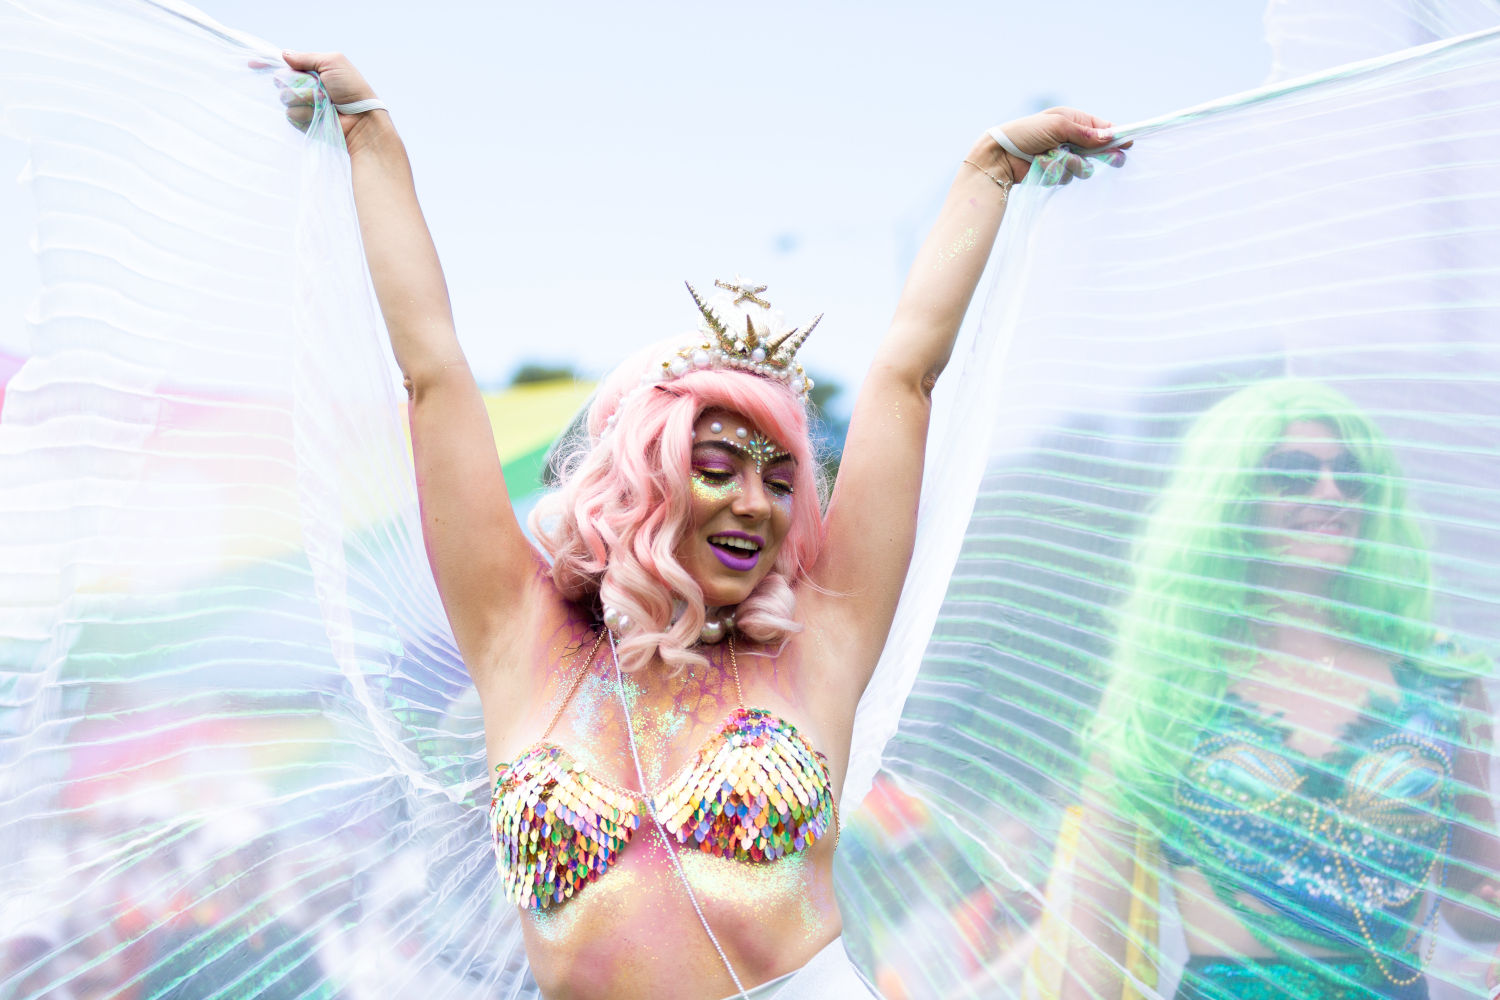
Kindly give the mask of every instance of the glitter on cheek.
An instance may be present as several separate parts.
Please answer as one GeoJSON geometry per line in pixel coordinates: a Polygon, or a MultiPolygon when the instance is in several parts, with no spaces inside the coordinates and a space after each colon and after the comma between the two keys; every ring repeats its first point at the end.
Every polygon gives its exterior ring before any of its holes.
{"type": "Polygon", "coordinates": [[[712,503],[722,502],[738,494],[740,490],[740,484],[736,478],[731,478],[721,482],[713,482],[695,472],[691,478],[691,488],[694,499],[701,502],[712,503]]]}
{"type": "Polygon", "coordinates": [[[933,270],[940,271],[949,264],[965,253],[973,249],[977,244],[977,236],[974,228],[970,227],[965,229],[959,237],[944,250],[940,251],[937,259],[933,266],[933,270]]]}

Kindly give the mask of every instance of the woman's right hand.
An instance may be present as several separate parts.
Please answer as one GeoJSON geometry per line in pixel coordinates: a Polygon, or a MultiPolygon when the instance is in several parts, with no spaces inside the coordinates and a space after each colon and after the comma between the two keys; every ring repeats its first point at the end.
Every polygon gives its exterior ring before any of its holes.
{"type": "MultiPolygon", "coordinates": [[[[369,271],[398,367],[407,378],[412,399],[408,412],[426,551],[461,654],[492,704],[530,661],[512,653],[533,587],[541,586],[531,545],[516,518],[505,485],[488,412],[457,337],[441,265],[421,211],[407,153],[384,110],[338,115],[349,156],[351,183],[369,271]]],[[[375,99],[374,89],[343,54],[285,51],[285,65],[256,67],[273,71],[289,120],[305,130],[312,123],[319,82],[334,105],[375,99]]]]}
{"type": "MultiPolygon", "coordinates": [[[[316,74],[332,104],[339,105],[375,98],[374,90],[347,58],[342,53],[304,53],[284,50],[283,56],[288,66],[302,74],[316,74]]],[[[287,106],[287,118],[300,128],[306,129],[312,118],[315,88],[310,77],[304,76],[288,80],[276,79],[282,100],[287,106]]],[[[339,120],[347,145],[352,134],[368,116],[385,113],[376,111],[351,115],[339,114],[339,120]]]]}

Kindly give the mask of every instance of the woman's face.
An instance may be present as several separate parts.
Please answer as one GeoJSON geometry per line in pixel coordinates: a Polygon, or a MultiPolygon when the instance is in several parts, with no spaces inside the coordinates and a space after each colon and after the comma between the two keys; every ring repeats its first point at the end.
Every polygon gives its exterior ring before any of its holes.
{"type": "Polygon", "coordinates": [[[1337,438],[1334,428],[1319,421],[1300,421],[1289,424],[1281,441],[1266,454],[1259,475],[1259,525],[1267,548],[1283,561],[1342,569],[1352,561],[1363,522],[1362,500],[1369,485],[1357,460],[1337,438]]]}
{"type": "Polygon", "coordinates": [[[772,569],[791,523],[795,462],[782,444],[766,438],[753,423],[732,411],[710,408],[695,422],[690,483],[690,527],[674,554],[703,590],[708,607],[739,605],[772,569]]]}

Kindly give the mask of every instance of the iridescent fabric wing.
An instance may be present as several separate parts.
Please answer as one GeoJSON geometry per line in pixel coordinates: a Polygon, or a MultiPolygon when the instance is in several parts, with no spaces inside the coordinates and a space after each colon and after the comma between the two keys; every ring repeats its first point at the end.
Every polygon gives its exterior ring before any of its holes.
{"type": "Polygon", "coordinates": [[[1225,996],[1413,996],[1423,981],[1435,998],[1481,991],[1497,930],[1462,904],[1496,874],[1483,689],[1497,655],[1500,332],[1500,37],[1490,30],[1144,123],[1123,167],[1062,188],[1029,183],[1014,190],[977,336],[961,345],[937,419],[916,557],[890,647],[861,708],[846,797],[839,884],[851,949],[887,996],[1090,996],[1175,995],[1180,981],[1225,996]],[[1312,442],[1290,438],[1295,414],[1313,421],[1312,442]],[[1295,958],[1310,946],[1341,957],[1320,965],[1295,958]]]}
{"type": "Polygon", "coordinates": [[[25,153],[24,185],[6,196],[5,225],[33,218],[39,289],[23,339],[8,327],[0,449],[0,844],[0,994],[38,998],[97,990],[128,997],[313,996],[520,996],[529,990],[513,910],[494,901],[479,712],[445,624],[422,552],[399,397],[361,262],[339,126],[324,102],[305,137],[288,124],[270,72],[250,68],[254,55],[275,51],[169,3],[92,4],[0,2],[0,124],[25,153]]]}

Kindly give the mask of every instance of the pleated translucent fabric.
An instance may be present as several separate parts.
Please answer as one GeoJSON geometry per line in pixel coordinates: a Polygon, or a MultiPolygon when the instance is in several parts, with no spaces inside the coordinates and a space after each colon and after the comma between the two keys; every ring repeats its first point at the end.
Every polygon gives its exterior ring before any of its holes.
{"type": "MultiPolygon", "coordinates": [[[[1482,896],[1500,872],[1492,802],[1489,700],[1498,632],[1497,432],[1500,428],[1500,174],[1500,37],[1492,30],[1308,77],[1135,127],[1126,166],[1062,188],[1030,184],[1013,194],[979,331],[936,430],[918,552],[887,662],[922,658],[912,689],[871,691],[895,737],[886,745],[862,825],[842,850],[866,876],[846,883],[845,915],[870,931],[862,958],[887,996],[1460,997],[1482,992],[1500,929],[1482,896]]],[[[1303,36],[1302,57],[1322,59],[1316,36],[1303,36]]],[[[1284,47],[1301,30],[1279,23],[1284,47]]]]}
{"type": "Polygon", "coordinates": [[[41,292],[28,317],[29,347],[6,385],[0,427],[0,705],[0,994],[9,997],[515,997],[529,990],[514,914],[491,901],[496,882],[484,812],[488,796],[478,705],[446,627],[422,549],[398,387],[363,268],[340,129],[325,103],[305,136],[288,125],[270,71],[250,67],[255,55],[280,51],[217,28],[186,7],[52,1],[0,4],[0,116],[7,135],[24,143],[41,292]]]}
{"type": "MultiPolygon", "coordinates": [[[[1381,58],[1144,124],[1123,168],[1059,187],[1041,164],[1013,193],[982,312],[942,385],[914,565],[886,655],[860,709],[844,798],[838,879],[849,953],[886,997],[1458,997],[1481,991],[1500,926],[1483,894],[1500,871],[1490,789],[1488,686],[1496,651],[1500,401],[1500,33],[1445,38],[1486,11],[1423,14],[1426,48],[1398,52],[1373,30],[1364,51],[1336,54],[1296,17],[1272,22],[1279,66],[1322,70],[1348,54],[1381,58]]],[[[516,997],[532,995],[514,913],[499,897],[483,810],[486,779],[479,708],[444,622],[422,549],[397,385],[363,271],[339,129],[325,103],[305,136],[286,125],[262,45],[171,4],[0,0],[0,130],[27,151],[23,190],[41,289],[0,369],[0,995],[22,997],[516,997]]]]}

